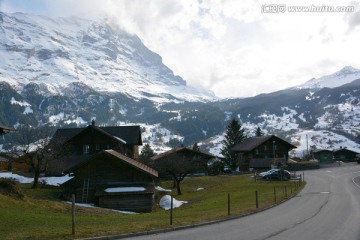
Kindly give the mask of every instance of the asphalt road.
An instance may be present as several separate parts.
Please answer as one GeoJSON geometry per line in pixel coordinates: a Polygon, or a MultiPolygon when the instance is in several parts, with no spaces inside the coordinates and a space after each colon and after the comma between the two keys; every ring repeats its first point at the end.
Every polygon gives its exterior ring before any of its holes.
{"type": "Polygon", "coordinates": [[[344,164],[338,168],[338,166],[305,172],[305,179],[307,184],[303,190],[295,197],[286,202],[268,210],[255,214],[237,219],[209,225],[164,233],[134,237],[128,239],[135,240],[139,239],[144,240],[190,240],[194,239],[199,240],[240,240],[290,240],[360,240],[360,176],[360,165],[352,164],[344,164]]]}

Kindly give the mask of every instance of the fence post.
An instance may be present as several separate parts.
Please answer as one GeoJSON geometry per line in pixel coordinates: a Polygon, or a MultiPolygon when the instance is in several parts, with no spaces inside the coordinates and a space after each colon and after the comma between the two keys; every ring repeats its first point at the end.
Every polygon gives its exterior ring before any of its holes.
{"type": "Polygon", "coordinates": [[[305,173],[303,171],[303,177],[302,181],[305,181],[305,173]]]}
{"type": "Polygon", "coordinates": [[[230,216],[230,193],[228,193],[228,216],[230,216]]]}
{"type": "Polygon", "coordinates": [[[75,229],[76,225],[75,218],[75,194],[72,194],[72,235],[75,235],[75,229]]]}
{"type": "Polygon", "coordinates": [[[274,203],[276,203],[276,187],[274,185],[274,203]]]}
{"type": "Polygon", "coordinates": [[[173,221],[173,195],[171,195],[171,199],[170,214],[170,225],[172,225],[173,221]]]}
{"type": "Polygon", "coordinates": [[[256,205],[256,209],[258,209],[258,191],[255,191],[255,195],[256,205]]]}

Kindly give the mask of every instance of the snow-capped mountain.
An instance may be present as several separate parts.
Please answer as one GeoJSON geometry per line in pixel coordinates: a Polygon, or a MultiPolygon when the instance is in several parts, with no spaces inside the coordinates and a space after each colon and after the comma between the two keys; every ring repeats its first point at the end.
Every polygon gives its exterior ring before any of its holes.
{"type": "Polygon", "coordinates": [[[314,89],[318,89],[326,87],[329,88],[339,87],[340,86],[351,82],[355,80],[360,79],[360,70],[352,67],[353,66],[345,66],[345,67],[341,69],[341,70],[329,75],[323,76],[319,78],[313,78],[303,84],[300,85],[294,88],[303,89],[301,88],[314,89]]]}
{"type": "Polygon", "coordinates": [[[127,33],[115,26],[103,21],[91,21],[74,17],[54,19],[40,16],[35,16],[21,13],[7,14],[0,12],[0,81],[6,81],[20,93],[29,84],[37,84],[44,95],[64,95],[74,83],[85,85],[99,92],[123,93],[137,99],[148,99],[159,102],[167,102],[175,100],[186,101],[207,101],[217,99],[212,92],[185,85],[186,81],[176,75],[167,67],[163,64],[160,56],[146,48],[138,37],[127,33]]]}
{"type": "MultiPolygon", "coordinates": [[[[296,87],[249,98],[219,100],[209,91],[192,88],[179,76],[175,76],[173,72],[163,64],[160,56],[146,48],[138,37],[130,35],[110,24],[76,18],[65,18],[55,19],[18,13],[12,14],[0,13],[0,123],[9,126],[16,127],[22,124],[41,125],[49,125],[55,127],[72,127],[88,125],[95,118],[98,125],[138,124],[142,128],[143,144],[149,143],[157,153],[182,144],[189,146],[198,141],[202,148],[218,155],[226,126],[233,117],[240,120],[248,136],[254,135],[254,131],[258,126],[267,134],[275,134],[290,141],[298,147],[293,154],[299,156],[308,147],[303,145],[305,135],[311,147],[332,149],[340,147],[348,147],[360,152],[360,79],[360,70],[347,66],[338,72],[312,80],[296,87]]],[[[11,146],[11,134],[7,134],[0,141],[0,149],[11,146]]]]}
{"type": "MultiPolygon", "coordinates": [[[[336,75],[339,83],[347,83],[337,87],[297,88],[287,89],[272,93],[259,95],[251,98],[220,101],[215,104],[224,111],[228,119],[235,118],[239,120],[247,131],[248,136],[254,135],[255,130],[258,126],[263,130],[265,134],[274,134],[288,140],[297,147],[291,155],[301,157],[309,149],[327,149],[331,150],[346,147],[360,153],[360,79],[349,81],[349,74],[356,78],[356,70],[348,71],[352,67],[346,67],[337,73],[320,78],[321,79],[333,79],[336,75]],[[305,144],[306,135],[308,138],[305,144]]],[[[221,147],[222,133],[208,140],[203,142],[203,146],[214,154],[219,154],[221,147]]]]}

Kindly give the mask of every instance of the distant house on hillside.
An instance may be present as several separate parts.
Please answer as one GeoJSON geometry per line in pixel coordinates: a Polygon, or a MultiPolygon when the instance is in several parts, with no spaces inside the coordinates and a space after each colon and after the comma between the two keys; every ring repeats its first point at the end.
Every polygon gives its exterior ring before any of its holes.
{"type": "Polygon", "coordinates": [[[0,125],[0,135],[4,135],[4,134],[12,132],[16,132],[16,130],[12,128],[2,125],[0,125]]]}
{"type": "Polygon", "coordinates": [[[194,164],[194,169],[192,173],[207,173],[207,169],[209,159],[215,159],[216,157],[214,155],[200,151],[196,151],[189,148],[183,147],[178,147],[176,148],[175,148],[155,156],[151,158],[151,160],[156,161],[165,161],[169,160],[173,158],[182,158],[188,160],[194,164]]]}
{"type": "Polygon", "coordinates": [[[340,147],[340,149],[336,149],[333,151],[334,161],[355,161],[356,157],[357,153],[358,155],[359,153],[352,150],[350,150],[346,148],[340,147]]]}
{"type": "Polygon", "coordinates": [[[94,119],[90,126],[83,128],[68,128],[58,129],[55,133],[51,141],[58,143],[55,145],[63,144],[66,155],[60,158],[54,160],[48,163],[47,175],[62,175],[64,171],[87,159],[92,155],[100,152],[104,150],[113,150],[133,159],[137,159],[139,154],[139,145],[142,145],[141,131],[139,126],[123,126],[101,127],[96,126],[94,119]]]}
{"type": "Polygon", "coordinates": [[[157,171],[114,150],[104,150],[95,154],[64,172],[71,174],[75,177],[63,184],[62,183],[63,195],[66,199],[70,199],[71,194],[75,194],[76,202],[83,203],[93,203],[100,207],[108,208],[126,211],[141,212],[151,212],[153,205],[153,197],[155,189],[154,185],[154,181],[158,176],[157,171]]]}
{"type": "Polygon", "coordinates": [[[313,151],[314,158],[320,162],[318,163],[332,163],[333,161],[333,151],[329,150],[322,149],[318,149],[313,151]]]}
{"type": "Polygon", "coordinates": [[[238,164],[241,171],[249,171],[250,168],[257,169],[264,169],[271,168],[271,165],[277,165],[280,163],[287,163],[289,156],[289,151],[296,147],[288,142],[274,135],[269,135],[267,136],[263,136],[251,137],[246,139],[232,148],[231,151],[237,153],[238,164]]]}

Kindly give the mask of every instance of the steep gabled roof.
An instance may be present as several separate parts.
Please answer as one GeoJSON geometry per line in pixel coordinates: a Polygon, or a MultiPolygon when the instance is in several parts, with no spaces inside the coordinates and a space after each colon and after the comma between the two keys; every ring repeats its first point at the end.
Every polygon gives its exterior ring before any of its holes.
{"type": "Polygon", "coordinates": [[[88,163],[102,155],[121,161],[153,177],[158,177],[158,172],[155,170],[146,165],[139,162],[124,155],[113,150],[104,150],[99,153],[92,156],[69,169],[64,172],[65,173],[69,173],[73,172],[88,163]]]}
{"type": "Polygon", "coordinates": [[[57,129],[53,137],[53,141],[67,142],[69,141],[82,132],[89,128],[95,129],[96,131],[100,132],[117,141],[131,145],[142,145],[141,131],[139,126],[124,126],[104,127],[100,127],[92,125],[87,126],[89,127],[81,128],[67,128],[57,129]]]}
{"type": "Polygon", "coordinates": [[[170,155],[181,152],[190,152],[197,155],[200,155],[207,158],[215,158],[216,156],[211,154],[199,151],[197,151],[184,147],[178,147],[170,150],[157,155],[151,158],[153,160],[157,160],[170,155]]]}
{"type": "Polygon", "coordinates": [[[281,142],[286,144],[290,147],[288,148],[295,148],[297,147],[280,138],[275,136],[276,135],[266,135],[268,136],[249,137],[251,138],[244,139],[244,141],[234,146],[231,150],[231,151],[238,152],[249,152],[253,150],[264,143],[268,141],[276,141],[277,143],[281,142]]]}

